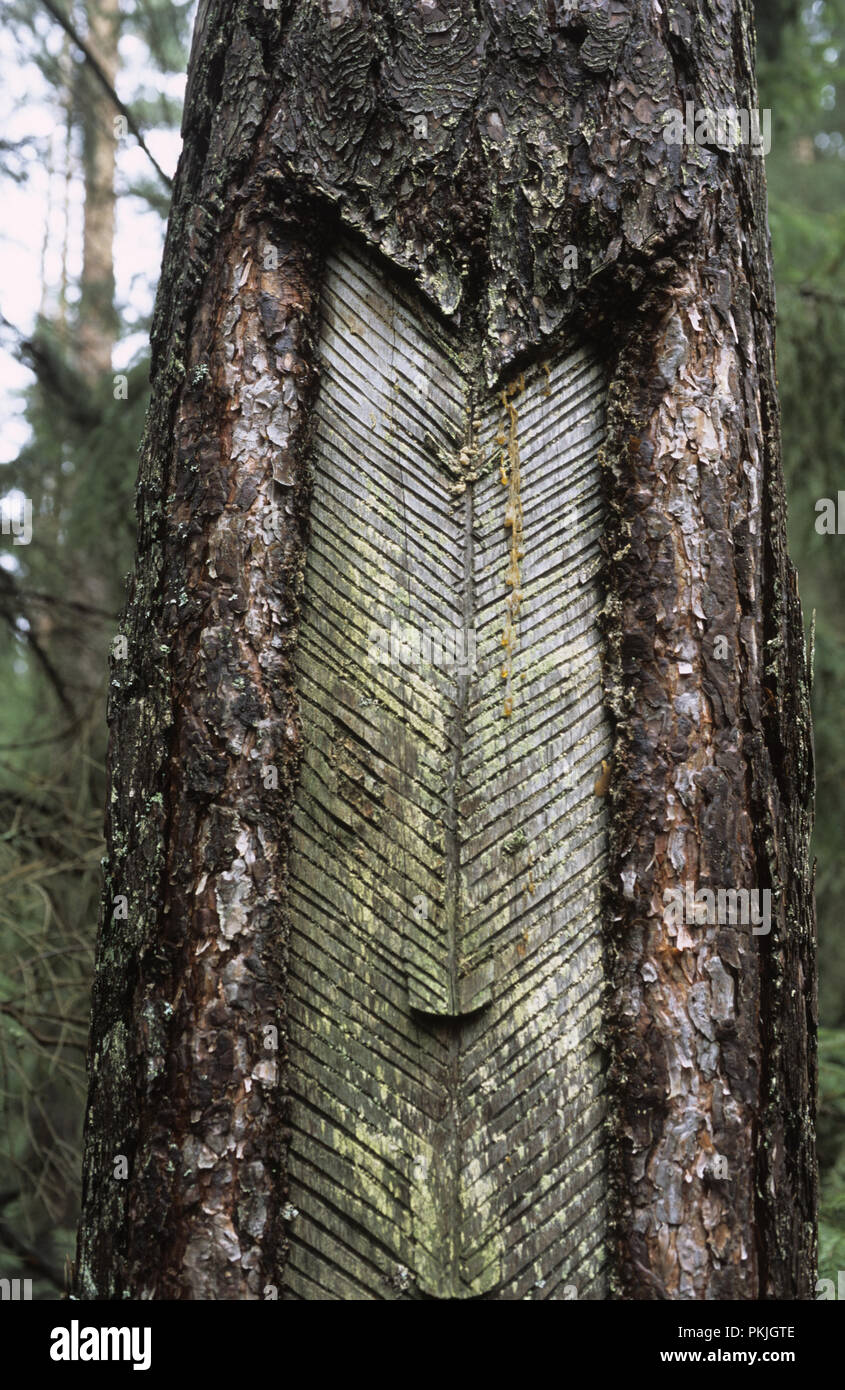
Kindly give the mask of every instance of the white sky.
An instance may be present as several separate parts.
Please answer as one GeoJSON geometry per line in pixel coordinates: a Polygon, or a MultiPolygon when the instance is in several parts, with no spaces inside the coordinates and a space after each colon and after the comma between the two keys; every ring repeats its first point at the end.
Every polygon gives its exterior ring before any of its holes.
{"type": "MultiPolygon", "coordinates": [[[[9,142],[32,138],[52,143],[57,171],[52,180],[42,155],[34,148],[28,151],[27,179],[19,184],[8,178],[0,179],[0,310],[7,320],[24,334],[32,331],[41,298],[41,263],[46,231],[46,277],[49,288],[57,297],[64,235],[64,124],[57,111],[55,91],[21,50],[21,44],[9,29],[0,29],[0,136],[9,142]]],[[[130,324],[151,310],[160,265],[165,225],[158,215],[125,191],[132,181],[158,179],[151,164],[130,133],[118,145],[115,262],[117,299],[130,324]]],[[[5,330],[0,337],[0,465],[14,459],[29,435],[19,391],[31,381],[31,373],[15,358],[13,338],[5,330]]],[[[130,35],[120,42],[121,69],[115,86],[130,108],[133,95],[142,88],[181,98],[184,92],[184,74],[165,75],[144,65],[147,53],[141,41],[130,35]]],[[[81,262],[81,223],[83,188],[78,175],[71,183],[68,237],[68,274],[71,297],[75,297],[81,262]]],[[[149,148],[168,175],[174,174],[181,142],[178,131],[144,131],[149,148]]],[[[113,354],[115,372],[129,365],[146,346],[146,334],[130,329],[113,354]]],[[[46,14],[41,25],[48,51],[57,55],[62,48],[62,33],[46,14]]]]}

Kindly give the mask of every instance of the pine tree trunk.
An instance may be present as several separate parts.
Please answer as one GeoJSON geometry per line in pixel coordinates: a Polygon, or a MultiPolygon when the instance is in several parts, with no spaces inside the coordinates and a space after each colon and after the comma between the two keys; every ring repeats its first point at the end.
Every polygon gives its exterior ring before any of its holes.
{"type": "Polygon", "coordinates": [[[750,6],[567,4],[304,3],[239,7],[206,0],[196,20],[180,166],[153,331],[153,403],[141,462],[139,557],[112,681],[108,855],[95,987],[78,1292],[84,1298],[811,1298],[815,1247],[815,969],[808,845],[812,788],[808,665],[794,574],[786,555],[773,339],[774,307],[761,157],[750,149],[669,143],[662,113],[687,107],[756,109],[750,6]],[[391,617],[390,591],[411,618],[500,649],[480,674],[408,675],[372,650],[391,617]],[[685,887],[772,893],[768,935],[744,922],[672,923],[664,904],[685,887]]]}

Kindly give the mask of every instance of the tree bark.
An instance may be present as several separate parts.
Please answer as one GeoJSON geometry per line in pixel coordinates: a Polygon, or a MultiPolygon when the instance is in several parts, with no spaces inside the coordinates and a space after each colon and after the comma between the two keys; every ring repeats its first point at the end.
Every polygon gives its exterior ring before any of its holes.
{"type": "MultiPolygon", "coordinates": [[[[95,985],[78,1291],[80,1297],[344,1297],[340,1278],[310,1295],[290,1251],[291,1191],[306,1190],[290,1115],[305,1081],[297,979],[308,973],[291,851],[303,795],[304,647],[297,648],[306,569],[310,453],[321,348],[320,288],[343,226],[428,301],[478,393],[502,391],[506,425],[520,373],[585,344],[604,372],[604,693],[614,746],[593,787],[610,812],[605,882],[608,1216],[603,1268],[583,1296],[686,1299],[812,1298],[815,1242],[815,991],[813,907],[808,861],[812,775],[807,662],[795,576],[786,554],[773,338],[774,308],[762,162],[750,149],[668,144],[661,115],[670,110],[756,106],[748,0],[677,4],[668,13],[643,1],[572,4],[309,0],[272,9],[201,2],[187,86],[184,139],[153,330],[153,400],[139,482],[140,549],[124,626],[129,654],[113,671],[106,882],[95,985]],[[727,922],[673,929],[664,916],[665,892],[686,886],[772,892],[771,933],[727,922]],[[129,1177],[116,1179],[114,1155],[126,1155],[129,1177]]],[[[398,1243],[386,1256],[394,1281],[368,1287],[364,1297],[526,1297],[501,1261],[492,1280],[406,1268],[398,1243]]],[[[569,1297],[558,1266],[551,1283],[536,1277],[533,1296],[569,1297]]],[[[455,972],[448,967],[441,1009],[456,1017],[455,972]]],[[[546,1268],[532,1247],[525,1268],[546,1268]]]]}

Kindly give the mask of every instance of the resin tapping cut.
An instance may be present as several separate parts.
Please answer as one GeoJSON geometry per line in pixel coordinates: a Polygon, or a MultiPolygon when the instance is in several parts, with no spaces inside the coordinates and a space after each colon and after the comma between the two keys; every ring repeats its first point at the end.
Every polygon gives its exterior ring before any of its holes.
{"type": "Polygon", "coordinates": [[[323,372],[316,416],[310,537],[297,665],[305,751],[291,851],[292,914],[289,1072],[292,1126],[288,1298],[443,1298],[604,1296],[605,1173],[602,1146],[600,881],[606,862],[606,808],[593,787],[610,742],[602,701],[598,570],[601,523],[598,452],[603,428],[604,377],[597,362],[581,350],[539,364],[493,393],[483,388],[479,360],[365,254],[346,245],[331,257],[326,274],[321,349],[323,372]]]}

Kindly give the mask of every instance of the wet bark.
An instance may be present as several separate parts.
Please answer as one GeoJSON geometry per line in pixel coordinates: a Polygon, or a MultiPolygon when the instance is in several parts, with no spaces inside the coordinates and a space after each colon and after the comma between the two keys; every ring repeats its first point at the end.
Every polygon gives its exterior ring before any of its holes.
{"type": "Polygon", "coordinates": [[[750,6],[743,0],[699,0],[664,10],[643,1],[571,4],[310,0],[269,9],[201,2],[186,99],[185,135],[153,332],[154,398],[141,462],[139,555],[124,626],[129,654],[113,668],[106,883],[95,987],[78,1291],[81,1297],[257,1297],[284,1284],[287,854],[300,739],[293,670],[307,525],[309,428],[316,381],[321,249],[342,222],[415,283],[448,325],[478,339],[488,387],[558,347],[588,342],[607,369],[605,689],[616,741],[608,777],[612,845],[606,895],[613,1294],[626,1298],[811,1298],[815,1242],[815,972],[808,846],[812,781],[807,659],[794,573],[786,555],[773,339],[774,308],[762,162],[750,149],[668,144],[660,116],[671,107],[756,108],[750,6]],[[772,891],[771,933],[725,924],[671,931],[663,917],[663,892],[686,885],[772,891]],[[129,1177],[115,1178],[114,1155],[126,1155],[129,1177]]]}

